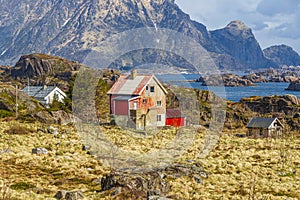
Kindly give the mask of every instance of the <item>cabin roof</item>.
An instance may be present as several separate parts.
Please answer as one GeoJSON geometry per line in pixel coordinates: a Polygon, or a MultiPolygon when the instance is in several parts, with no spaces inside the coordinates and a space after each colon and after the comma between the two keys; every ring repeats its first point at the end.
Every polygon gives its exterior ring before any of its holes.
{"type": "Polygon", "coordinates": [[[184,116],[180,110],[175,108],[173,109],[167,109],[166,112],[166,118],[183,118],[184,116]]]}
{"type": "Polygon", "coordinates": [[[115,98],[112,100],[117,101],[130,101],[135,99],[138,97],[128,96],[122,96],[115,98]]]}
{"type": "MultiPolygon", "coordinates": [[[[31,96],[37,99],[43,99],[49,95],[52,91],[56,89],[56,86],[46,86],[48,87],[40,86],[26,86],[22,91],[29,95],[30,96],[31,96]]],[[[64,97],[65,95],[65,94],[60,92],[64,97]]]]}
{"type": "Polygon", "coordinates": [[[155,81],[164,92],[166,95],[167,93],[167,91],[165,89],[154,75],[138,75],[133,79],[132,80],[130,75],[121,75],[118,80],[112,87],[108,92],[107,94],[128,95],[141,95],[141,94],[144,89],[149,83],[151,79],[154,79],[155,81]]]}
{"type": "Polygon", "coordinates": [[[248,123],[246,127],[249,128],[268,128],[276,121],[283,127],[282,123],[276,118],[266,118],[254,117],[256,118],[252,118],[249,123],[248,123]]]}

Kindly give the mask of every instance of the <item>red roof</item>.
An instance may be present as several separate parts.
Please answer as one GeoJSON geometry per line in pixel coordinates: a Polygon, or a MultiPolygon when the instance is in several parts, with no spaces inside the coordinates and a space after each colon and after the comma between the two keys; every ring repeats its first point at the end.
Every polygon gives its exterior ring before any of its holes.
{"type": "Polygon", "coordinates": [[[180,110],[176,108],[172,109],[167,109],[166,112],[166,118],[184,118],[184,116],[180,110]]]}
{"type": "Polygon", "coordinates": [[[151,75],[138,75],[133,79],[131,79],[131,75],[121,75],[118,80],[112,87],[108,92],[108,94],[128,95],[141,95],[141,94],[144,89],[148,84],[152,78],[155,80],[165,93],[167,93],[167,92],[156,78],[155,76],[151,75]]]}

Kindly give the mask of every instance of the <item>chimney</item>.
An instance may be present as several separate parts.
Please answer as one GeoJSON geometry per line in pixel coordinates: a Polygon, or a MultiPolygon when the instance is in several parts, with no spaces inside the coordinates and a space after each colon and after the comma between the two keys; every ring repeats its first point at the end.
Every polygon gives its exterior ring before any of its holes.
{"type": "Polygon", "coordinates": [[[47,89],[47,85],[43,85],[43,90],[46,90],[47,89]]]}
{"type": "Polygon", "coordinates": [[[137,70],[135,69],[134,68],[131,72],[131,79],[134,80],[136,78],[137,74],[137,70]]]}

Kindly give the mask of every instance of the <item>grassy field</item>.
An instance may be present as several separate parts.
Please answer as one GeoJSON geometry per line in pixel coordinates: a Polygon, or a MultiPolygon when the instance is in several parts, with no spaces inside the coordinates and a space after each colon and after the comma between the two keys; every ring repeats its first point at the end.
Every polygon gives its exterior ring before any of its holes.
{"type": "MultiPolygon", "coordinates": [[[[291,134],[283,139],[261,139],[239,138],[230,133],[223,133],[215,148],[207,157],[202,159],[198,158],[205,136],[205,130],[198,131],[185,153],[180,157],[176,158],[176,163],[184,163],[194,161],[202,163],[209,176],[200,184],[190,177],[183,177],[170,180],[171,190],[169,194],[176,199],[271,199],[300,199],[300,146],[299,133],[291,134]]],[[[49,125],[37,123],[30,123],[26,124],[12,121],[10,122],[0,122],[0,199],[54,199],[54,195],[59,190],[77,191],[81,190],[87,199],[111,199],[111,197],[105,197],[100,193],[101,187],[99,183],[99,179],[110,172],[110,168],[104,165],[93,156],[82,150],[81,140],[73,126],[55,126],[59,131],[59,135],[53,135],[46,132],[49,125]],[[32,148],[44,147],[50,152],[46,155],[32,155],[32,148]]],[[[109,139],[118,147],[137,154],[146,153],[153,149],[164,148],[168,142],[174,140],[176,133],[174,129],[170,129],[145,137],[137,137],[130,132],[112,127],[107,127],[102,130],[109,139]]]]}

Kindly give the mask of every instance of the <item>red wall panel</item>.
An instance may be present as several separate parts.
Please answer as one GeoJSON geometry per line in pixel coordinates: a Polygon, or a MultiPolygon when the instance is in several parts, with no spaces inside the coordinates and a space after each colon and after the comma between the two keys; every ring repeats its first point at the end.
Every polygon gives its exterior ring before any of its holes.
{"type": "Polygon", "coordinates": [[[128,115],[128,101],[114,101],[114,109],[115,107],[114,114],[117,115],[128,115]]]}
{"type": "Polygon", "coordinates": [[[166,125],[177,127],[180,127],[185,126],[185,118],[167,118],[166,121],[166,125]]]}

